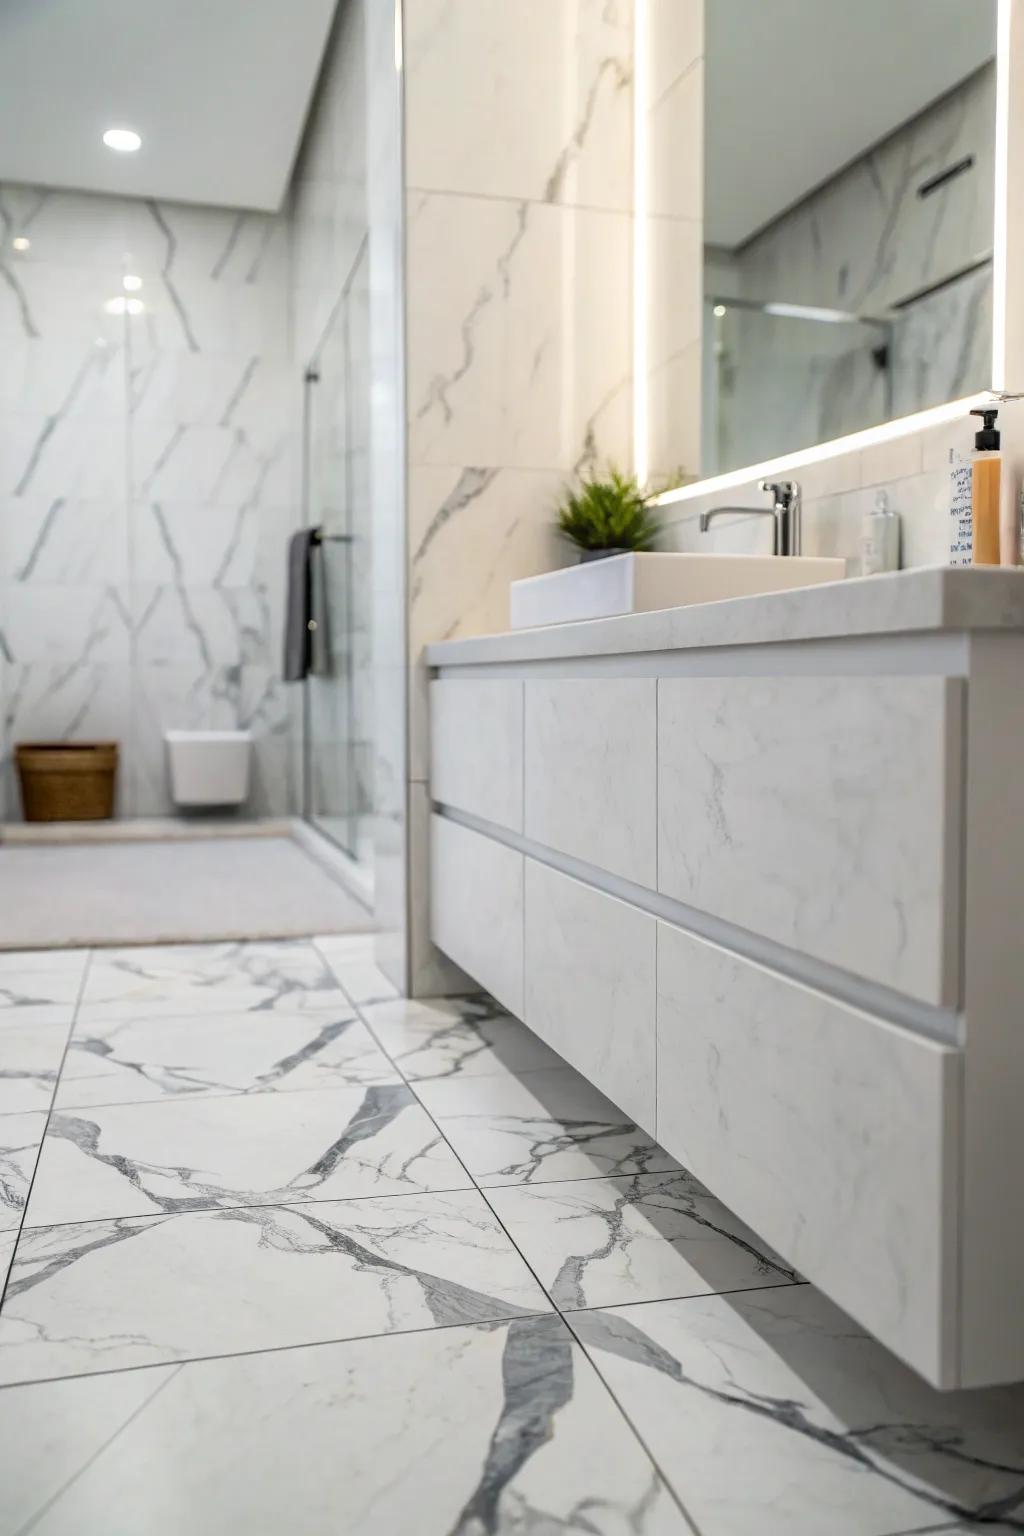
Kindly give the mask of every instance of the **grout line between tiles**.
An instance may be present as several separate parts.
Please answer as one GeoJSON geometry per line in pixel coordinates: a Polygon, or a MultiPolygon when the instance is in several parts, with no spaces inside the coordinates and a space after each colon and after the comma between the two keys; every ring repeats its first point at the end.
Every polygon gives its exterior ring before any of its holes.
{"type": "Polygon", "coordinates": [[[210,1361],[221,1361],[378,1340],[398,1339],[409,1336],[462,1329],[487,1329],[513,1322],[550,1317],[561,1318],[556,1308],[497,1313],[493,1318],[471,1322],[461,1321],[351,1335],[346,1335],[245,1349],[180,1357],[159,1361],[148,1361],[133,1365],[116,1366],[101,1370],[90,1370],[0,1383],[0,1393],[17,1390],[22,1387],[109,1376],[141,1371],[166,1369],[171,1366],[183,1367],[210,1361]]]}
{"type": "Polygon", "coordinates": [[[368,1200],[389,1201],[471,1192],[477,1188],[473,1183],[437,1189],[422,1189],[362,1195],[315,1197],[311,1199],[269,1200],[236,1203],[229,1205],[206,1205],[167,1211],[161,1210],[113,1215],[80,1217],[72,1220],[22,1225],[23,1233],[40,1233],[71,1227],[79,1227],[128,1222],[163,1221],[180,1217],[215,1214],[246,1210],[303,1210],[310,1205],[327,1204],[352,1204],[368,1200]]]}
{"type": "Polygon", "coordinates": [[[152,1368],[166,1371],[167,1375],[124,1420],[29,1518],[19,1527],[13,1536],[27,1536],[39,1523],[42,1518],[57,1502],[110,1447],[120,1436],[153,1402],[158,1395],[175,1379],[183,1367],[179,1363],[152,1368]]]}
{"type": "Polygon", "coordinates": [[[36,1151],[35,1159],[20,1219],[15,1230],[15,1238],[10,1260],[0,1291],[0,1313],[3,1307],[11,1274],[14,1268],[22,1233],[25,1229],[25,1221],[39,1165],[42,1149],[54,1110],[54,1104],[66,1058],[82,1001],[94,952],[90,948],[86,953],[75,1002],[73,1006],[62,1053],[58,1067],[42,1133],[36,1151]]]}
{"type": "Polygon", "coordinates": [[[570,1317],[560,1311],[559,1315],[571,1334],[573,1339],[588,1361],[627,1425],[660,1477],[669,1494],[690,1526],[694,1536],[703,1536],[703,1529],[697,1522],[676,1490],[644,1436],[625,1408],[620,1398],[572,1325],[570,1317]]]}

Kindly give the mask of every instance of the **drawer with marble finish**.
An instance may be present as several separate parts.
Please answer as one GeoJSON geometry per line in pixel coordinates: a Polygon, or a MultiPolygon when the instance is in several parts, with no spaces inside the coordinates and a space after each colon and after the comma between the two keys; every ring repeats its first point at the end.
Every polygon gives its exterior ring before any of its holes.
{"type": "Polygon", "coordinates": [[[1024,890],[1024,578],[1020,572],[924,570],[836,586],[430,646],[435,682],[481,690],[457,721],[442,693],[435,717],[433,940],[641,1124],[654,1135],[771,1245],[934,1385],[965,1387],[1024,1380],[1024,1115],[1024,959],[1019,938],[1024,890]],[[520,686],[523,722],[453,762],[476,720],[505,718],[520,686]],[[522,824],[512,826],[521,767],[522,824]]]}

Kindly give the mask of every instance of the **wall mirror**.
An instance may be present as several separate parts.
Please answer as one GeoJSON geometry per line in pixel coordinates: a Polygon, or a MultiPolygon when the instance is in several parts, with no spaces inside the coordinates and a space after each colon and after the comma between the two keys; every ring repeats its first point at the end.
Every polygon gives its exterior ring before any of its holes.
{"type": "Polygon", "coordinates": [[[713,0],[706,8],[705,175],[702,476],[709,476],[786,454],[986,389],[992,382],[997,0],[772,0],[713,0]]]}

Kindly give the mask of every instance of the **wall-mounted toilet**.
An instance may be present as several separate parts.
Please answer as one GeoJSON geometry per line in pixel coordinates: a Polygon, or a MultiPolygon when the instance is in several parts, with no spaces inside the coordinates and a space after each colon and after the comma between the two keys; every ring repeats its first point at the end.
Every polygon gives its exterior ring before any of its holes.
{"type": "Polygon", "coordinates": [[[165,733],[172,798],[177,806],[191,809],[236,806],[245,802],[249,791],[252,739],[251,732],[244,730],[222,730],[192,731],[170,730],[165,733]]]}

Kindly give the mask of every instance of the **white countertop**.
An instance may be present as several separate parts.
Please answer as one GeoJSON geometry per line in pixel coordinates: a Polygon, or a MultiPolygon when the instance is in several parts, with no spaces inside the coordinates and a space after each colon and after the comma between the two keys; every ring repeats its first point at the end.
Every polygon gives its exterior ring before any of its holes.
{"type": "Polygon", "coordinates": [[[780,592],[629,615],[434,643],[424,648],[427,665],[437,667],[797,641],[870,635],[1024,629],[1024,569],[940,567],[910,570],[780,592]]]}

